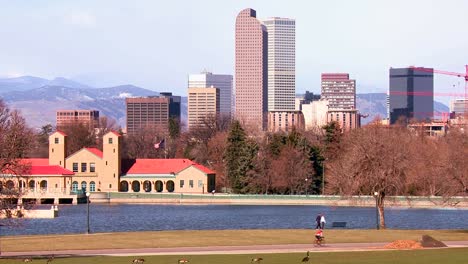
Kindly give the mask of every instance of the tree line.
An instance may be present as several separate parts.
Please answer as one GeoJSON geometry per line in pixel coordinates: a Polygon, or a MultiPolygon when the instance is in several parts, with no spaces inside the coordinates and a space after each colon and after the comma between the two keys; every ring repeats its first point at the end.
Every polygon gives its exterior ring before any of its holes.
{"type": "MultiPolygon", "coordinates": [[[[244,128],[243,124],[226,116],[206,116],[199,126],[187,132],[181,131],[179,120],[171,119],[167,128],[145,126],[136,134],[123,136],[122,153],[124,158],[187,158],[216,171],[216,191],[245,194],[287,194],[376,195],[382,227],[384,227],[384,200],[390,196],[441,196],[445,198],[468,195],[468,135],[463,128],[453,128],[444,136],[435,138],[427,136],[423,131],[412,131],[403,126],[384,126],[374,123],[343,134],[338,124],[333,122],[312,131],[293,130],[288,133],[261,133],[244,128]],[[156,149],[154,145],[164,139],[165,147],[156,149]]],[[[14,170],[24,165],[17,163],[16,159],[24,157],[48,157],[48,137],[55,129],[52,125],[46,125],[36,132],[29,128],[19,113],[8,109],[0,100],[0,170],[14,170]]],[[[102,148],[102,136],[110,130],[122,133],[115,121],[103,117],[97,130],[82,124],[71,124],[60,129],[68,135],[67,156],[85,147],[102,148]]]]}

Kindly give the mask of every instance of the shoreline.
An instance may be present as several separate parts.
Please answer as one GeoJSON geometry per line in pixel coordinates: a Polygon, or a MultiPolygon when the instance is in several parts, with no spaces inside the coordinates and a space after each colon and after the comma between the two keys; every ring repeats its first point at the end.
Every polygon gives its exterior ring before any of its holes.
{"type": "MultiPolygon", "coordinates": [[[[245,195],[223,194],[184,194],[130,193],[91,193],[90,202],[98,203],[121,204],[159,204],[202,205],[310,205],[340,207],[375,207],[375,198],[371,196],[353,196],[353,197],[310,195],[245,195]]],[[[453,197],[448,199],[441,197],[409,197],[400,196],[396,197],[388,197],[385,201],[385,208],[432,208],[452,210],[468,210],[468,197],[453,197]]]]}

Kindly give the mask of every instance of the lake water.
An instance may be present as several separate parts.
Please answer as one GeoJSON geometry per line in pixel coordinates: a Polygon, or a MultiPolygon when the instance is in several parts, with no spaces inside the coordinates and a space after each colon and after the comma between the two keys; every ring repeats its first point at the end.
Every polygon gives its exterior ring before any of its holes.
{"type": "MultiPolygon", "coordinates": [[[[179,230],[211,230],[234,229],[288,229],[315,228],[315,218],[318,213],[324,213],[329,227],[333,221],[347,222],[346,228],[355,229],[370,229],[375,228],[376,224],[375,208],[353,207],[340,207],[299,205],[295,206],[269,205],[265,206],[251,205],[176,205],[120,204],[90,204],[90,229],[92,233],[103,232],[136,231],[179,230]]],[[[405,208],[385,208],[387,228],[402,229],[468,229],[468,210],[458,209],[427,209],[405,208]]],[[[85,233],[87,226],[87,204],[78,205],[59,205],[59,217],[52,219],[22,219],[14,226],[1,226],[0,235],[10,235],[54,234],[85,233]]]]}

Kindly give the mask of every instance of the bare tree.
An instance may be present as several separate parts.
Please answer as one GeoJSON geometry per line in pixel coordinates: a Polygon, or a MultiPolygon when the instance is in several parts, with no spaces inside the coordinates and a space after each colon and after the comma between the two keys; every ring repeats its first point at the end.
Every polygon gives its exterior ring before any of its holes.
{"type": "Polygon", "coordinates": [[[207,166],[212,169],[216,172],[216,189],[220,191],[225,191],[228,184],[228,180],[226,176],[226,170],[224,161],[223,156],[226,149],[227,132],[217,132],[209,141],[207,146],[208,158],[207,162],[207,166]]]}
{"type": "Polygon", "coordinates": [[[447,185],[446,191],[442,195],[446,197],[450,197],[458,195],[463,196],[468,196],[468,134],[466,130],[454,129],[443,139],[446,146],[447,156],[445,166],[447,185]]]}
{"type": "Polygon", "coordinates": [[[1,178],[0,183],[0,214],[6,215],[7,218],[12,216],[12,211],[14,204],[22,195],[22,185],[21,176],[28,174],[30,166],[21,160],[29,152],[33,139],[33,132],[26,124],[25,119],[16,111],[10,111],[0,98],[0,174],[1,178]]]}
{"type": "Polygon", "coordinates": [[[328,179],[326,187],[326,192],[331,194],[352,195],[368,195],[377,194],[376,198],[379,211],[380,221],[380,227],[385,229],[384,202],[386,197],[392,195],[405,195],[409,193],[408,184],[408,178],[412,164],[410,159],[411,155],[411,144],[414,139],[412,135],[407,129],[401,128],[395,128],[391,129],[377,125],[373,125],[360,129],[358,129],[344,135],[342,139],[340,152],[336,153],[336,157],[329,161],[328,179]]]}
{"type": "Polygon", "coordinates": [[[308,179],[313,172],[312,169],[312,165],[306,155],[301,151],[289,145],[283,148],[278,158],[272,162],[272,174],[273,176],[272,187],[283,193],[288,192],[292,194],[298,194],[306,191],[306,187],[307,181],[304,179],[308,179]]]}
{"type": "Polygon", "coordinates": [[[170,148],[169,143],[171,143],[167,141],[167,130],[163,128],[152,126],[147,126],[140,129],[137,133],[124,137],[123,144],[123,153],[125,158],[135,159],[136,158],[163,158],[167,157],[167,149],[170,148]],[[155,148],[155,144],[160,142],[164,139],[165,141],[164,146],[160,146],[159,148],[155,148]]]}

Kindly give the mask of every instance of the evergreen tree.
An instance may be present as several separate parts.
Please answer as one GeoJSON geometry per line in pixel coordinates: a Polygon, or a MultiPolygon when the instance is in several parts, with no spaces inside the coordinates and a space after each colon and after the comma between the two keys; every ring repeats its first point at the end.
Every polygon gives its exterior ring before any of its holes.
{"type": "Polygon", "coordinates": [[[245,192],[245,188],[248,184],[247,175],[248,171],[253,168],[253,160],[256,154],[258,148],[255,142],[252,142],[246,139],[246,134],[239,121],[234,121],[230,128],[227,140],[227,146],[224,155],[226,166],[226,174],[228,179],[229,179],[232,190],[237,193],[245,192]]]}

